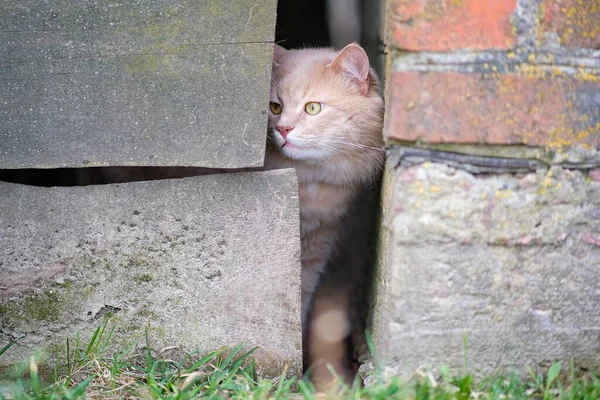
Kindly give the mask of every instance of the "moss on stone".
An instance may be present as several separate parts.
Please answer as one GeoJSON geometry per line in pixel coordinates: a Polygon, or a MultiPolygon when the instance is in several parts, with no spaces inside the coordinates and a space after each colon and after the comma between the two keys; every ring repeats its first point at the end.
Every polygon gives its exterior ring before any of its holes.
{"type": "Polygon", "coordinates": [[[133,279],[135,280],[137,284],[139,284],[152,281],[153,279],[151,275],[149,274],[142,274],[137,276],[133,279]]]}
{"type": "Polygon", "coordinates": [[[85,299],[89,297],[92,290],[89,286],[78,286],[68,281],[63,284],[55,284],[45,291],[28,295],[16,300],[8,301],[0,304],[0,325],[8,328],[20,330],[34,330],[45,324],[59,322],[62,315],[74,312],[78,310],[85,299]]]}
{"type": "Polygon", "coordinates": [[[149,307],[145,306],[141,308],[141,309],[137,311],[135,315],[138,316],[149,318],[150,318],[153,320],[157,320],[157,316],[155,312],[150,309],[149,307]]]}

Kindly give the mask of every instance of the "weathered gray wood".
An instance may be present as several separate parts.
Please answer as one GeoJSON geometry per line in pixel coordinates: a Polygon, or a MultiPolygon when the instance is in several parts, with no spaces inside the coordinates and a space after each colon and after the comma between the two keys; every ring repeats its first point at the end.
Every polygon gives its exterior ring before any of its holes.
{"type": "Polygon", "coordinates": [[[33,0],[24,2],[0,2],[0,168],[45,168],[114,165],[179,165],[224,168],[260,166],[263,160],[275,16],[276,0],[200,0],[119,2],[86,0],[75,2],[62,0],[45,3],[33,0]]]}
{"type": "Polygon", "coordinates": [[[293,169],[253,173],[221,174],[173,180],[66,188],[41,188],[0,182],[0,273],[0,344],[24,335],[23,339],[0,358],[0,371],[8,364],[25,360],[31,352],[46,349],[53,355],[55,345],[64,348],[67,339],[79,332],[87,341],[108,310],[115,310],[113,347],[135,343],[144,347],[144,326],[149,323],[151,345],[155,350],[180,345],[183,350],[207,353],[223,346],[231,348],[243,341],[247,347],[261,346],[255,353],[259,367],[264,372],[278,377],[287,363],[291,374],[301,374],[300,277],[299,217],[296,175],[293,169]]]}

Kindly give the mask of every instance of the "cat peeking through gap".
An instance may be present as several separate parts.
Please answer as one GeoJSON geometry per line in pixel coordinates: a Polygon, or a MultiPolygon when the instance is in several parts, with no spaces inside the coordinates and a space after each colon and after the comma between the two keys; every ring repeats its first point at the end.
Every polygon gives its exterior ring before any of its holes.
{"type": "Polygon", "coordinates": [[[344,265],[332,266],[332,261],[342,244],[344,220],[354,217],[353,205],[363,192],[371,190],[382,169],[384,158],[382,131],[384,109],[378,77],[370,67],[367,55],[358,44],[350,44],[340,51],[329,49],[286,50],[276,44],[275,49],[271,90],[266,168],[296,168],[299,184],[301,238],[302,322],[305,351],[305,361],[308,365],[317,362],[312,379],[318,387],[326,386],[331,377],[325,364],[329,363],[342,377],[351,378],[346,345],[352,326],[350,295],[353,291],[352,284],[331,282],[326,284],[330,295],[314,297],[328,268],[344,268],[344,265]]]}

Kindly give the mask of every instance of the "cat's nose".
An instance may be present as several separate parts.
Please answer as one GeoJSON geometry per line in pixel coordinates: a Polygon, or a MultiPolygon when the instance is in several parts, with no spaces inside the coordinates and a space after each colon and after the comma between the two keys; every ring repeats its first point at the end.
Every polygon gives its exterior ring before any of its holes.
{"type": "Polygon", "coordinates": [[[291,131],[295,128],[294,127],[288,126],[276,126],[277,131],[281,134],[284,139],[286,138],[290,131],[291,131]]]}

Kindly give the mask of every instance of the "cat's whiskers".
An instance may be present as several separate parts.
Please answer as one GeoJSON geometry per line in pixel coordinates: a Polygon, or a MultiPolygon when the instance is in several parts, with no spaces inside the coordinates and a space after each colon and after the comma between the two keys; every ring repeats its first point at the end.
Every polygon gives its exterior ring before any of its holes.
{"type": "Polygon", "coordinates": [[[324,139],[325,144],[326,143],[335,144],[352,147],[361,150],[375,154],[384,154],[385,150],[383,149],[351,142],[340,140],[328,139],[324,139]]]}
{"type": "Polygon", "coordinates": [[[313,135],[303,135],[303,138],[297,138],[304,145],[308,145],[305,147],[320,148],[326,148],[338,152],[343,152],[351,148],[353,152],[357,151],[368,155],[376,159],[379,163],[383,163],[385,154],[385,150],[383,149],[342,140],[337,140],[333,138],[326,138],[313,135]]]}
{"type": "Polygon", "coordinates": [[[308,134],[306,134],[302,136],[305,138],[313,139],[317,139],[322,141],[326,141],[332,143],[336,143],[358,147],[371,149],[383,152],[386,150],[380,147],[374,147],[352,142],[346,140],[334,138],[320,136],[308,134]]]}
{"type": "Polygon", "coordinates": [[[360,152],[374,155],[379,153],[372,149],[368,147],[362,147],[352,143],[345,142],[339,141],[339,142],[321,139],[316,140],[306,141],[304,143],[311,144],[316,148],[326,148],[338,151],[343,151],[349,147],[359,151],[360,152]]]}

